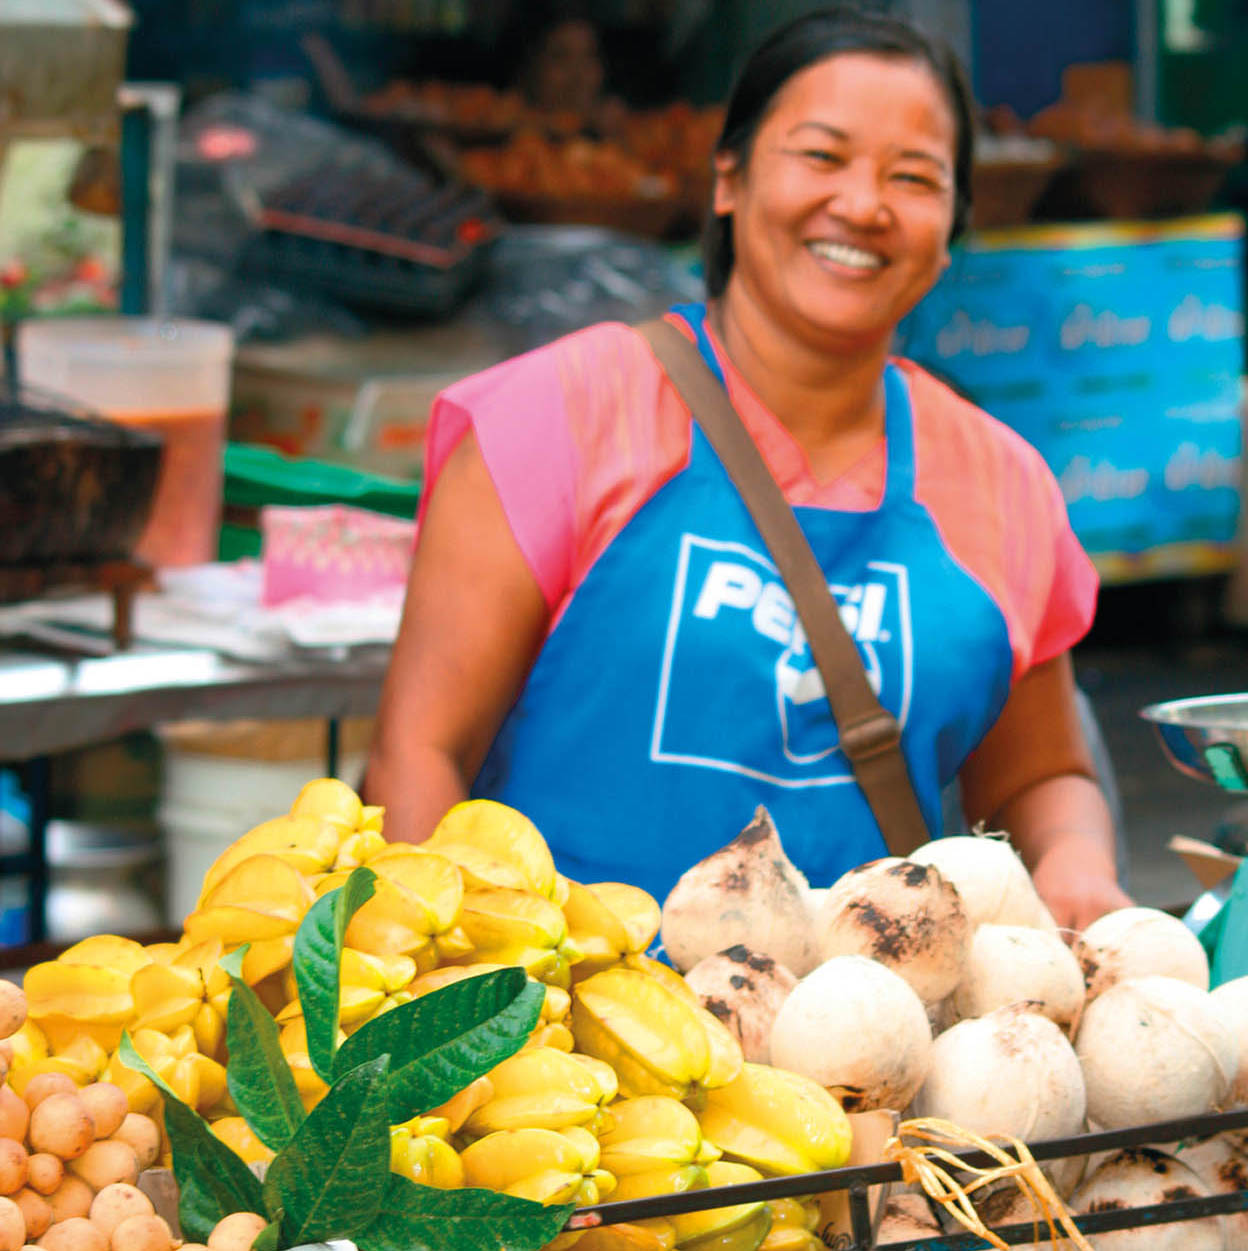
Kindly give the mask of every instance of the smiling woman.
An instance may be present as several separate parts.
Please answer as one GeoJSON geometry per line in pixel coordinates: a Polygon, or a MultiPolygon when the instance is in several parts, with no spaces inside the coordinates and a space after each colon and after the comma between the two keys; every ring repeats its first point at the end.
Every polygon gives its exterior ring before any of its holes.
{"type": "MultiPolygon", "coordinates": [[[[1093,618],[1097,577],[1070,529],[1058,487],[1035,449],[909,362],[889,356],[894,327],[938,278],[969,213],[972,136],[970,96],[951,54],[906,24],[846,7],[815,12],[778,31],[749,60],[734,90],[714,159],[715,186],[705,245],[708,302],[673,309],[668,318],[699,350],[791,506],[838,605],[878,699],[900,724],[906,769],[930,834],[940,836],[940,789],[957,776],[968,818],[1008,828],[1060,924],[1077,926],[1126,901],[1115,881],[1111,823],[1079,728],[1068,653],[1093,618]]],[[[386,804],[388,835],[421,841],[451,805],[469,794],[495,798],[527,812],[546,836],[562,872],[581,881],[628,880],[662,899],[680,873],[741,830],[760,803],[772,813],[790,856],[817,887],[886,851],[880,828],[846,758],[801,621],[734,483],[644,336],[620,324],[597,325],[453,386],[437,400],[430,428],[421,533],[366,782],[370,802],[386,804]]]]}

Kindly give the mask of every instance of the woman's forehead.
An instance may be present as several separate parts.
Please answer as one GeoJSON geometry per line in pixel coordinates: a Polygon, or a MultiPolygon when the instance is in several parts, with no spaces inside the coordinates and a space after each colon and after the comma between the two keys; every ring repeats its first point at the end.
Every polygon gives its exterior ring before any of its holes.
{"type": "Polygon", "coordinates": [[[809,122],[842,129],[845,123],[882,129],[898,126],[912,130],[935,142],[956,143],[957,124],[947,89],[927,63],[912,57],[855,51],[834,54],[799,70],[788,79],[772,99],[761,126],[783,130],[809,122]]]}

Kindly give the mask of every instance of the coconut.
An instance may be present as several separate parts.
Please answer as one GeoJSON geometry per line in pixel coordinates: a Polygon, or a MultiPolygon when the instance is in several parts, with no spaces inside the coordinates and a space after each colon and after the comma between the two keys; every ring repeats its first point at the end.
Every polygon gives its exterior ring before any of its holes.
{"type": "Polygon", "coordinates": [[[893,857],[871,862],[847,872],[831,887],[815,917],[814,927],[822,959],[845,955],[863,955],[893,969],[909,983],[926,1005],[936,1003],[948,996],[961,981],[970,945],[970,924],[958,893],[936,868],[893,857]]]}
{"type": "Polygon", "coordinates": [[[1082,966],[1089,1001],[1116,983],[1132,978],[1155,976],[1175,978],[1203,990],[1209,989],[1209,968],[1207,956],[1198,939],[1181,920],[1157,909],[1133,906],[1107,913],[1091,924],[1074,940],[1073,949],[1082,966]]]}
{"type": "Polygon", "coordinates": [[[809,887],[806,893],[807,909],[812,921],[817,914],[830,889],[829,887],[819,888],[809,887]]]}
{"type": "Polygon", "coordinates": [[[836,1094],[846,1111],[857,1112],[880,1108],[902,1109],[908,1105],[926,1076],[932,1044],[931,1029],[921,1000],[906,981],[885,966],[861,956],[841,956],[828,960],[799,981],[778,1012],[771,1032],[771,1064],[806,1075],[836,1094]]]}
{"type": "MultiPolygon", "coordinates": [[[[1234,1193],[1248,1189],[1248,1159],[1232,1134],[1220,1134],[1177,1144],[1169,1150],[1173,1156],[1193,1171],[1208,1190],[1212,1194],[1234,1193]]],[[[1248,1211],[1225,1214],[1222,1219],[1230,1248],[1248,1247],[1248,1211]]]]}
{"type": "Polygon", "coordinates": [[[983,924],[976,930],[971,943],[965,974],[952,999],[957,1018],[979,1017],[1011,1003],[1023,1002],[1050,1019],[1069,1034],[1073,1034],[1084,1004],[1084,980],[1080,966],[1069,948],[1057,934],[1029,927],[983,924]]]}
{"type": "Polygon", "coordinates": [[[771,958],[800,977],[820,963],[806,904],[808,881],[787,857],[769,814],[760,806],[751,824],[732,842],[690,868],[678,880],[662,906],[661,941],[668,957],[681,972],[689,969],[701,959],[740,944],[771,958]]]}
{"type": "Polygon", "coordinates": [[[1214,1009],[1233,1037],[1240,1041],[1239,1065],[1229,1100],[1230,1107],[1248,1104],[1248,975],[1224,983],[1213,990],[1210,996],[1214,1009]]]}
{"type": "Polygon", "coordinates": [[[961,898],[972,929],[984,923],[1028,926],[1053,930],[1058,927],[1036,892],[1027,869],[1003,833],[942,837],[921,846],[908,858],[915,862],[936,867],[954,886],[961,898]]]}
{"type": "Polygon", "coordinates": [[[736,1038],[747,1061],[767,1064],[770,1060],[770,1035],[775,1016],[798,980],[794,974],[768,956],[738,945],[700,960],[685,975],[685,981],[698,997],[704,1007],[721,1021],[736,1038]]]}
{"type": "Polygon", "coordinates": [[[1118,982],[1087,1004],[1074,1045],[1083,1069],[1087,1091],[1089,1120],[1108,1130],[1204,1114],[1226,1105],[1238,1065],[1238,1043],[1219,1019],[1209,994],[1173,977],[1147,977],[1118,982]]]}
{"type": "Polygon", "coordinates": [[[1079,1062],[1068,1039],[1050,1019],[1013,1004],[977,1019],[961,1021],[940,1035],[933,1043],[927,1077],[915,1099],[914,1115],[946,1120],[979,1135],[1001,1134],[1029,1141],[1065,1137],[1081,1131],[1085,1114],[1085,1089],[1079,1062]]]}
{"type": "MultiPolygon", "coordinates": [[[[1118,1151],[1103,1161],[1072,1197],[1070,1208],[1077,1215],[1143,1206],[1174,1200],[1207,1196],[1209,1192],[1192,1170],[1170,1155],[1146,1147],[1118,1151]]],[[[1228,1246],[1221,1218],[1215,1216],[1187,1222],[1150,1225],[1094,1235],[1096,1251],[1225,1251],[1228,1246]]]]}

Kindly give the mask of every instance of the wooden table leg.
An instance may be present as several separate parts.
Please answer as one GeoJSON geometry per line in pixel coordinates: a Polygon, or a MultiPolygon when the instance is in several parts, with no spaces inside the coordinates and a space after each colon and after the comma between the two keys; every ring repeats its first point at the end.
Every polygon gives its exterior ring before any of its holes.
{"type": "Polygon", "coordinates": [[[137,583],[120,583],[113,588],[114,611],[113,630],[113,639],[118,650],[127,650],[133,639],[133,606],[137,583]]]}

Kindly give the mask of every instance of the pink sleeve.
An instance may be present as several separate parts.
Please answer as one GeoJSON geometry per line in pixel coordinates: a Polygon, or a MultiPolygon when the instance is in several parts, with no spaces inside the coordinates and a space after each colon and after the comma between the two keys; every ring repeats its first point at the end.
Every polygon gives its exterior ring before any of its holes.
{"type": "Polygon", "coordinates": [[[1099,583],[1099,579],[1094,566],[1071,529],[1064,501],[1056,481],[1047,473],[1048,531],[1052,536],[1054,555],[1053,574],[1042,616],[1037,625],[1033,642],[1031,664],[1037,665],[1069,649],[1086,634],[1094,619],[1099,583]]]}
{"type": "Polygon", "coordinates": [[[426,488],[421,506],[422,516],[442,467],[462,436],[471,428],[512,531],[549,604],[557,604],[568,584],[575,547],[575,459],[556,354],[549,347],[510,360],[452,385],[438,396],[432,408],[426,448],[426,488]]]}
{"type": "Polygon", "coordinates": [[[690,438],[688,412],[669,385],[643,340],[623,323],[601,323],[461,381],[442,392],[433,406],[426,446],[426,501],[447,458],[466,430],[472,429],[511,529],[553,612],[557,614],[595,561],[646,500],[687,458],[690,438]]]}

